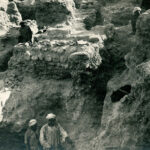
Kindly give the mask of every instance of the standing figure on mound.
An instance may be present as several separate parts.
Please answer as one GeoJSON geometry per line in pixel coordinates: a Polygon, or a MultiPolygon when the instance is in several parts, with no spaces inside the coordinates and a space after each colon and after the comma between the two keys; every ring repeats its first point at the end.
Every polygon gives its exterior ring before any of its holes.
{"type": "Polygon", "coordinates": [[[29,26],[27,25],[26,24],[26,23],[22,21],[20,24],[20,26],[21,26],[19,30],[20,34],[18,41],[19,43],[23,43],[30,42],[32,43],[32,34],[33,34],[29,26]]]}
{"type": "Polygon", "coordinates": [[[68,136],[66,132],[60,125],[60,124],[57,123],[56,119],[56,115],[52,113],[51,113],[46,116],[47,122],[47,124],[43,125],[43,126],[40,131],[40,142],[43,148],[43,150],[64,150],[63,146],[62,148],[62,143],[65,142],[65,141],[68,136]]]}
{"type": "Polygon", "coordinates": [[[141,8],[139,7],[135,7],[133,11],[132,18],[131,18],[132,32],[134,35],[136,32],[136,24],[137,20],[141,13],[141,8]]]}
{"type": "Polygon", "coordinates": [[[38,136],[36,132],[37,128],[37,121],[34,119],[33,119],[29,121],[29,127],[26,132],[25,135],[25,141],[24,141],[26,146],[26,150],[40,150],[40,144],[38,136]]]}

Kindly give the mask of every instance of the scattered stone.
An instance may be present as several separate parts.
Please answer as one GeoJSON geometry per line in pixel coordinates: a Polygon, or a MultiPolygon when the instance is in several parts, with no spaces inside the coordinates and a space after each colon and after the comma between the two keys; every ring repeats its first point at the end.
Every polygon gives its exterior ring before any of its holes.
{"type": "Polygon", "coordinates": [[[17,24],[15,25],[19,25],[19,24],[22,20],[21,14],[19,12],[15,2],[11,2],[8,4],[7,11],[7,12],[9,16],[11,22],[17,24]]]}

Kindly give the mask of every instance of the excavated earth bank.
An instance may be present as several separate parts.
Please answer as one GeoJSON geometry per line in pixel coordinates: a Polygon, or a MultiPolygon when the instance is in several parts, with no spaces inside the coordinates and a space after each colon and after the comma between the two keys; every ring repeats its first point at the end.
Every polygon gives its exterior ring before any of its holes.
{"type": "Polygon", "coordinates": [[[111,4],[106,2],[106,6],[102,10],[105,19],[104,23],[113,22],[117,27],[107,24],[104,31],[104,26],[97,26],[88,31],[85,28],[83,21],[86,17],[90,15],[90,10],[94,9],[92,1],[76,1],[76,5],[81,6],[80,9],[75,9],[75,5],[73,1],[66,0],[48,0],[30,1],[32,5],[27,5],[28,3],[16,0],[16,3],[4,0],[0,5],[0,72],[0,117],[1,121],[0,136],[0,150],[16,150],[25,149],[23,136],[28,124],[28,121],[32,118],[36,118],[38,122],[38,131],[45,122],[45,117],[47,113],[52,112],[56,114],[59,122],[69,134],[70,139],[70,143],[64,143],[64,148],[72,150],[106,150],[110,149],[125,150],[146,150],[150,149],[149,133],[150,129],[149,96],[149,30],[150,12],[148,11],[141,15],[137,24],[137,33],[135,36],[128,34],[132,31],[129,24],[134,2],[130,0],[126,1],[112,1],[111,4]],[[31,28],[33,29],[35,40],[34,44],[24,43],[18,43],[17,39],[19,34],[18,32],[19,24],[22,19],[35,19],[37,21],[30,21],[38,24],[31,28]],[[37,26],[40,28],[46,26],[46,31],[41,33],[37,33],[37,26]],[[48,19],[47,14],[51,14],[48,19]],[[120,15],[118,20],[117,15],[120,15]]]}

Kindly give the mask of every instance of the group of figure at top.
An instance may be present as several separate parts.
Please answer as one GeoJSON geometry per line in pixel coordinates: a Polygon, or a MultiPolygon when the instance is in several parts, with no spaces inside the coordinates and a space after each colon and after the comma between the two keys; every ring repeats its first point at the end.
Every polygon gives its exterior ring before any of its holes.
{"type": "MultiPolygon", "coordinates": [[[[33,38],[33,34],[31,29],[28,25],[27,26],[25,21],[23,21],[20,23],[20,27],[19,31],[20,35],[18,38],[18,43],[20,43],[31,42],[32,44],[33,38]]],[[[141,8],[139,7],[135,7],[133,10],[131,19],[132,33],[135,34],[136,32],[136,25],[139,15],[140,17],[141,12],[141,8]]],[[[13,0],[9,0],[10,4],[9,2],[8,8],[9,8],[7,11],[8,14],[15,13],[15,14],[17,17],[15,19],[14,17],[14,15],[11,16],[11,18],[14,22],[14,20],[17,22],[18,25],[18,21],[21,19],[16,19],[18,17],[19,18],[21,18],[21,15],[19,16],[17,7],[14,1],[13,3],[13,0]]],[[[95,6],[96,12],[96,18],[100,18],[99,19],[95,21],[100,22],[101,18],[102,18],[100,14],[100,10],[101,6],[97,5],[95,6]]],[[[150,1],[148,0],[143,1],[145,0],[143,0],[141,4],[141,7],[147,9],[150,7],[150,1]],[[147,8],[146,6],[147,4],[147,8]]],[[[31,2],[35,2],[35,0],[26,0],[25,2],[27,3],[31,2]]],[[[79,0],[74,0],[75,2],[79,0]]],[[[68,2],[69,2],[69,0],[65,1],[68,2]]],[[[96,24],[98,24],[97,22],[96,24]]],[[[36,0],[37,1],[39,0],[36,0]]]]}
{"type": "MultiPolygon", "coordinates": [[[[32,42],[30,43],[32,43],[33,38],[33,34],[29,26],[27,25],[26,24],[23,20],[20,24],[20,28],[19,31],[20,35],[18,39],[18,43],[32,42]]],[[[133,10],[131,20],[132,34],[135,34],[136,32],[136,24],[139,17],[141,13],[141,8],[139,7],[135,7],[133,10]]]]}
{"type": "Polygon", "coordinates": [[[41,127],[39,135],[37,132],[37,120],[35,119],[31,119],[29,122],[28,126],[29,126],[26,132],[25,131],[25,136],[24,141],[26,146],[26,150],[65,150],[63,146],[61,145],[69,138],[67,134],[67,133],[56,120],[56,115],[52,113],[49,114],[48,113],[46,117],[47,123],[41,127]]]}
{"type": "MultiPolygon", "coordinates": [[[[29,26],[27,25],[26,24],[23,20],[20,24],[20,28],[19,31],[20,35],[18,39],[18,43],[20,43],[31,42],[32,44],[32,36],[33,34],[29,26]]],[[[135,7],[133,10],[131,19],[132,33],[135,34],[136,32],[136,25],[139,15],[140,17],[141,12],[141,8],[139,7],[135,7]]],[[[101,15],[98,15],[101,13],[97,13],[100,11],[96,11],[97,17],[97,18],[101,18],[101,15]]],[[[99,10],[100,10],[100,6],[98,6],[94,9],[99,10]]],[[[100,22],[100,20],[97,21],[100,22]]]]}

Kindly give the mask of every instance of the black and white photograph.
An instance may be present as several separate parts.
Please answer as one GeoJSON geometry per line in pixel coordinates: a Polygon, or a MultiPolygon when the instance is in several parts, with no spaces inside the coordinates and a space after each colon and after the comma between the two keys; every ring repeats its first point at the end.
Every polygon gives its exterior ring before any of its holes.
{"type": "Polygon", "coordinates": [[[150,0],[0,0],[0,150],[150,150],[150,0]]]}

